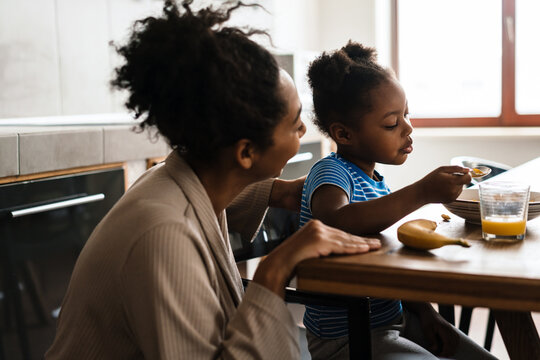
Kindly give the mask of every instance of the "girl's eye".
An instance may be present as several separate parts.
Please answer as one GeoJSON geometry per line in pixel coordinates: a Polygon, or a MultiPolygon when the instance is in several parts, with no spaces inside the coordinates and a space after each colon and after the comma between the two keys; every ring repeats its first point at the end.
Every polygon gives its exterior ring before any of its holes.
{"type": "Polygon", "coordinates": [[[398,122],[394,123],[396,124],[384,126],[385,129],[389,129],[390,130],[396,128],[398,126],[398,122]]]}

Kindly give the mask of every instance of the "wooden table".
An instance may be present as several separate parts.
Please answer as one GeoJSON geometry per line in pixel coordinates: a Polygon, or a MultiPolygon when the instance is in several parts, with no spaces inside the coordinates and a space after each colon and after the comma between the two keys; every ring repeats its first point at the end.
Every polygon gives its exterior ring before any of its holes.
{"type": "MultiPolygon", "coordinates": [[[[540,359],[540,341],[530,311],[540,311],[540,217],[528,222],[526,238],[520,242],[512,244],[491,244],[481,239],[481,226],[468,223],[454,215],[449,222],[442,222],[441,213],[449,213],[441,204],[432,204],[417,210],[379,235],[383,245],[380,250],[367,254],[347,256],[338,256],[306,260],[297,266],[297,289],[332,294],[367,296],[470,306],[491,308],[511,359],[540,359]],[[465,238],[472,244],[470,248],[451,246],[429,251],[418,251],[406,248],[397,240],[396,229],[402,222],[417,218],[431,219],[439,224],[436,231],[449,236],[465,238]]],[[[518,175],[522,181],[530,182],[534,191],[540,191],[540,157],[498,176],[508,180],[518,175]]]]}

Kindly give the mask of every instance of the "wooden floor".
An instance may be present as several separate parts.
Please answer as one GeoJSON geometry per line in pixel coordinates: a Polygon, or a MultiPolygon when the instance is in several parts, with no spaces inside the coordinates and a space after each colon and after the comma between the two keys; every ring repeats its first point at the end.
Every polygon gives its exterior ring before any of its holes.
{"type": "MultiPolygon", "coordinates": [[[[471,324],[469,332],[469,336],[479,344],[483,344],[484,342],[486,327],[489,311],[485,308],[475,308],[472,313],[471,324]]],[[[502,339],[497,327],[496,326],[492,346],[491,353],[500,360],[508,360],[509,358],[502,339]]],[[[533,313],[533,317],[537,330],[540,330],[540,313],[533,313]]],[[[459,311],[460,307],[456,307],[456,318],[459,318],[459,311]]]]}

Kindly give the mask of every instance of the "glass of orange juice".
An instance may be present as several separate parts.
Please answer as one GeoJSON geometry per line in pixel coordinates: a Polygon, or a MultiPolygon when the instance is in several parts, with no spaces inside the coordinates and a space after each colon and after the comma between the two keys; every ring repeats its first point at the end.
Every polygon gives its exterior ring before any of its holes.
{"type": "Polygon", "coordinates": [[[500,181],[492,181],[479,183],[480,205],[482,232],[483,238],[488,241],[501,242],[513,242],[525,239],[526,225],[530,192],[530,185],[516,182],[500,181]]]}

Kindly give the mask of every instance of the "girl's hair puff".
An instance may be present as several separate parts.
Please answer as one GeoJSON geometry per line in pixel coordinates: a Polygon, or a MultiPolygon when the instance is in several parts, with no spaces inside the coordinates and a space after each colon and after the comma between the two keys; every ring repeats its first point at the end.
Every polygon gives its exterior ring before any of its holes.
{"type": "Polygon", "coordinates": [[[286,112],[285,101],[279,91],[279,68],[274,58],[269,52],[249,38],[252,34],[265,34],[258,30],[243,30],[239,28],[223,26],[234,10],[247,5],[240,2],[233,4],[228,2],[219,9],[207,8],[194,12],[190,6],[193,0],[183,1],[180,9],[173,0],[166,0],[161,17],[148,17],[134,23],[128,43],[116,49],[126,62],[115,70],[115,76],[111,83],[114,88],[127,90],[129,94],[125,106],[134,112],[136,118],[142,118],[141,129],[155,125],[172,147],[181,151],[191,158],[204,161],[212,161],[222,148],[233,144],[241,138],[250,139],[263,150],[272,144],[272,134],[275,127],[286,112]]]}
{"type": "Polygon", "coordinates": [[[361,116],[371,111],[372,107],[370,92],[380,84],[394,77],[393,73],[379,65],[376,61],[376,53],[375,49],[350,41],[345,46],[330,53],[325,52],[311,63],[308,72],[308,79],[312,90],[315,115],[314,122],[321,131],[329,135],[329,126],[333,123],[338,121],[353,127],[355,125],[351,120],[351,114],[361,116]]]}

